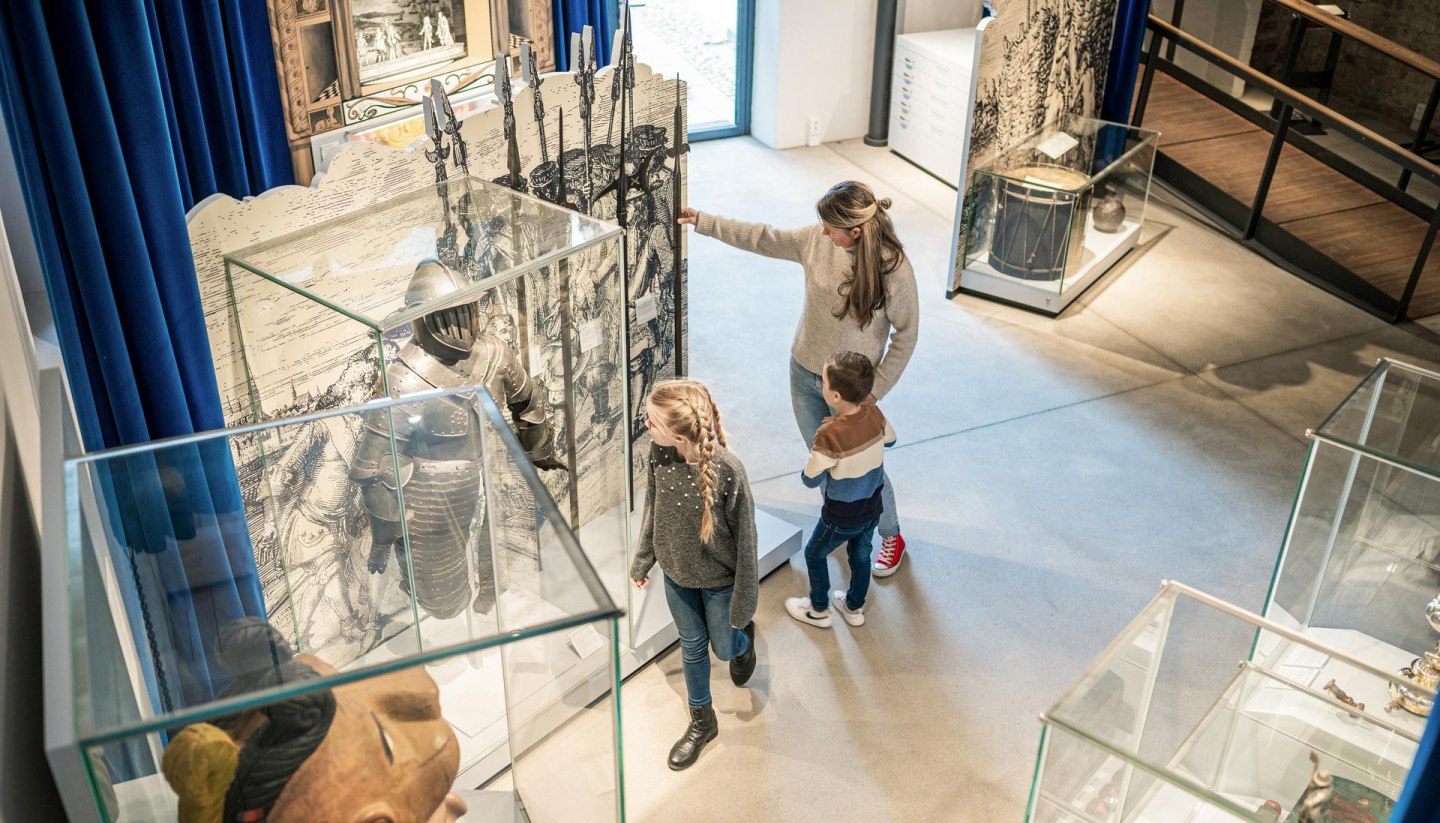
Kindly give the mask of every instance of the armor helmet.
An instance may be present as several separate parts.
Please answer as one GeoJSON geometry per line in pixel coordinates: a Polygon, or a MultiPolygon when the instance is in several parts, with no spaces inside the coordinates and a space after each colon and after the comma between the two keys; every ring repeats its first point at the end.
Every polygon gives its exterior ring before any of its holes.
{"type": "MultiPolygon", "coordinates": [[[[478,308],[471,302],[436,310],[414,320],[412,325],[415,341],[423,349],[432,355],[446,359],[459,359],[468,355],[479,336],[480,321],[478,308]]],[[[462,290],[466,285],[462,278],[438,260],[427,258],[418,265],[407,288],[405,302],[407,309],[430,303],[462,290]]]]}

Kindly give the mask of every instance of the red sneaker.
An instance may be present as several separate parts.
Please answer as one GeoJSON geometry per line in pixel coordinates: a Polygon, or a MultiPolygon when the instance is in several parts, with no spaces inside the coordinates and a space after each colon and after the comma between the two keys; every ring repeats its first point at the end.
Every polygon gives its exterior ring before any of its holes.
{"type": "Polygon", "coordinates": [[[898,534],[891,537],[883,538],[881,551],[872,565],[873,576],[886,577],[896,573],[903,559],[906,545],[903,536],[898,534]]]}

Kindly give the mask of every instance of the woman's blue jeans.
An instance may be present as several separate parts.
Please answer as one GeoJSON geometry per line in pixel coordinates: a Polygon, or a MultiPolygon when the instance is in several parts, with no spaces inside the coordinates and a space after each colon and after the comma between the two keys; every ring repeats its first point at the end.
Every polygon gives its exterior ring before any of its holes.
{"type": "Polygon", "coordinates": [[[713,646],[715,656],[724,662],[741,655],[749,649],[751,639],[740,630],[729,625],[733,586],[706,589],[682,587],[662,574],[667,604],[677,625],[682,656],[682,665],[690,707],[699,707],[711,704],[710,676],[711,668],[708,646],[713,646]]]}
{"type": "MultiPolygon", "coordinates": [[[[814,437],[824,418],[835,413],[824,400],[822,377],[806,369],[792,358],[790,364],[792,404],[796,421],[806,445],[807,450],[813,447],[814,437]]],[[[898,535],[900,530],[892,483],[886,475],[884,479],[884,485],[881,493],[883,509],[880,516],[877,530],[883,538],[898,535]]]]}

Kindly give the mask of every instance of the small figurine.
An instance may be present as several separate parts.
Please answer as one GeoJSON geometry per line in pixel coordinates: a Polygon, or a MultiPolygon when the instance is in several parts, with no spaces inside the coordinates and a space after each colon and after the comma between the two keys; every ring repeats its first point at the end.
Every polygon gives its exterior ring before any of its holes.
{"type": "Polygon", "coordinates": [[[1309,754],[1313,765],[1310,781],[1296,809],[1296,823],[1321,823],[1323,811],[1330,801],[1333,788],[1333,775],[1320,767],[1318,755],[1313,751],[1309,754]]]}
{"type": "MultiPolygon", "coordinates": [[[[1336,700],[1359,711],[1364,711],[1364,704],[1356,701],[1347,693],[1337,685],[1335,679],[1331,678],[1322,688],[1335,697],[1336,700]]],[[[1354,713],[1350,713],[1351,718],[1359,716],[1354,713]]]]}

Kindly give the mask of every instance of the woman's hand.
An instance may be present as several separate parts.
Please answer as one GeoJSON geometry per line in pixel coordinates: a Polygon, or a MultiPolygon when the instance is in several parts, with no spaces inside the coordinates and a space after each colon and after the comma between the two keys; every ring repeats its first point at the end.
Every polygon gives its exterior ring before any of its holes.
{"type": "Polygon", "coordinates": [[[637,579],[632,579],[632,584],[638,589],[645,589],[649,582],[648,576],[647,578],[637,579]]]}
{"type": "Polygon", "coordinates": [[[681,225],[692,225],[697,224],[699,214],[698,210],[691,208],[682,208],[676,222],[681,225]]]}

